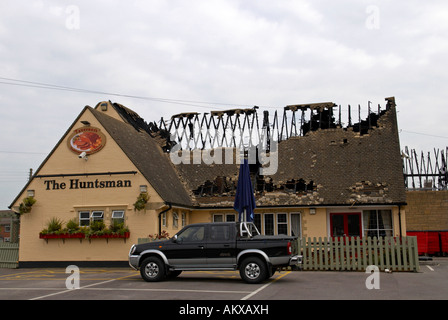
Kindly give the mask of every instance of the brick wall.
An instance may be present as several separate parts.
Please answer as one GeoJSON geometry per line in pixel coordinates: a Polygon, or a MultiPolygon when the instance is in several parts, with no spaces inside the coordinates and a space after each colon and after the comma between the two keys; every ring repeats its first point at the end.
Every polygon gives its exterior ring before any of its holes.
{"type": "Polygon", "coordinates": [[[406,223],[408,231],[425,231],[434,230],[432,231],[448,230],[448,191],[407,191],[406,194],[407,199],[406,214],[406,223]]]}

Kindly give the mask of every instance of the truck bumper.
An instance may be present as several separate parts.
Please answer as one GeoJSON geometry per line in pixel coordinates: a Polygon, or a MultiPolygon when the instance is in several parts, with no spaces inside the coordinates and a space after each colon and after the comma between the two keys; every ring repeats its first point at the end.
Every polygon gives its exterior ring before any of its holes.
{"type": "Polygon", "coordinates": [[[138,266],[139,256],[137,255],[130,255],[129,258],[129,264],[132,269],[137,270],[138,270],[138,266]]]}
{"type": "Polygon", "coordinates": [[[294,255],[290,257],[289,261],[289,265],[292,266],[300,266],[302,264],[302,260],[303,256],[299,255],[294,255]]]}

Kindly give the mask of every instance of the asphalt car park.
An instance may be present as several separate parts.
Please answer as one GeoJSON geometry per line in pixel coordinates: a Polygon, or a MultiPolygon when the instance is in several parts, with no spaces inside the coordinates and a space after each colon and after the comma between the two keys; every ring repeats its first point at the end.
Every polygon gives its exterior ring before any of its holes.
{"type": "Polygon", "coordinates": [[[0,269],[0,300],[183,300],[200,302],[206,300],[237,301],[314,300],[318,299],[331,300],[410,300],[414,299],[425,300],[448,300],[448,258],[436,258],[432,261],[421,265],[419,273],[399,272],[385,273],[381,271],[376,279],[376,287],[369,286],[372,274],[362,272],[312,271],[284,271],[276,274],[270,279],[260,284],[248,284],[242,281],[237,271],[210,271],[184,272],[176,278],[160,282],[150,283],[143,281],[138,271],[127,268],[79,268],[78,278],[74,279],[75,273],[63,268],[51,269],[0,269]]]}

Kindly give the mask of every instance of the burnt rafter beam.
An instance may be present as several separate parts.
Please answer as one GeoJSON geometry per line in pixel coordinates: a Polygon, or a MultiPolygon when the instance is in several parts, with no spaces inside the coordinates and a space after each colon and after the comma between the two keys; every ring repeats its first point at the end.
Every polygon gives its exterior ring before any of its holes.
{"type": "MultiPolygon", "coordinates": [[[[174,142],[179,144],[181,149],[204,149],[220,147],[231,147],[247,149],[263,141],[269,151],[270,139],[280,142],[291,137],[304,136],[313,131],[335,128],[350,128],[361,135],[368,133],[372,129],[378,126],[378,120],[387,110],[381,111],[378,104],[378,115],[372,106],[372,102],[368,101],[368,114],[365,119],[361,119],[361,105],[358,105],[358,110],[348,105],[348,125],[343,123],[341,111],[342,107],[332,102],[325,102],[289,105],[283,108],[282,114],[278,114],[277,109],[271,118],[268,112],[263,113],[263,117],[259,119],[257,111],[259,107],[255,106],[251,108],[239,108],[224,110],[216,110],[208,113],[186,112],[173,115],[169,121],[160,121],[160,128],[165,130],[174,138],[174,142]],[[264,141],[267,132],[269,136],[268,141],[264,141]],[[333,110],[338,107],[338,112],[333,110]],[[358,117],[358,121],[352,121],[358,117]]],[[[389,108],[395,104],[393,97],[386,99],[389,108]]]]}
{"type": "Polygon", "coordinates": [[[286,110],[296,111],[299,110],[305,110],[309,109],[314,110],[319,109],[321,112],[323,109],[327,109],[337,107],[336,103],[330,102],[323,102],[319,103],[300,104],[294,105],[288,105],[283,109],[286,110]]]}
{"type": "Polygon", "coordinates": [[[172,116],[171,119],[180,118],[185,118],[190,119],[194,117],[195,116],[199,115],[199,113],[195,112],[190,112],[186,113],[180,113],[172,116]]]}
{"type": "Polygon", "coordinates": [[[448,148],[439,150],[434,149],[434,153],[432,155],[429,151],[426,155],[425,152],[417,153],[415,149],[410,150],[406,146],[404,151],[402,151],[403,171],[406,189],[422,189],[434,188],[440,190],[446,190],[448,186],[448,169],[446,159],[448,148]]]}

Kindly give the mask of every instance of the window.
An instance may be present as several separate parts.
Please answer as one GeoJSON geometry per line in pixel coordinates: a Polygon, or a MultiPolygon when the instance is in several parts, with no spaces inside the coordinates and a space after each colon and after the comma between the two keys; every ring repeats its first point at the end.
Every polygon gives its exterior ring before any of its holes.
{"type": "Polygon", "coordinates": [[[104,213],[103,211],[92,211],[91,218],[92,222],[95,221],[103,221],[103,217],[104,213]]]}
{"type": "Polygon", "coordinates": [[[255,214],[254,216],[254,220],[253,222],[259,231],[261,232],[262,228],[261,229],[262,223],[261,214],[255,214]]]}
{"type": "Polygon", "coordinates": [[[230,226],[228,225],[212,225],[210,229],[210,239],[213,241],[226,241],[230,240],[230,226]]]}
{"type": "Polygon", "coordinates": [[[236,215],[234,214],[214,214],[213,217],[213,222],[235,222],[236,220],[236,215]]]}
{"type": "Polygon", "coordinates": [[[391,210],[365,210],[363,212],[364,232],[365,236],[378,237],[393,236],[392,215],[391,210]]]}
{"type": "Polygon", "coordinates": [[[299,213],[291,213],[291,236],[301,237],[301,214],[299,213]]]}
{"type": "Polygon", "coordinates": [[[178,216],[177,212],[173,212],[173,226],[174,228],[178,228],[178,216]]]}
{"type": "Polygon", "coordinates": [[[79,226],[89,226],[90,224],[90,211],[83,211],[79,212],[79,226]]]}
{"type": "Polygon", "coordinates": [[[122,210],[113,210],[112,213],[112,225],[121,224],[119,223],[124,223],[124,211],[122,210]]]}
{"type": "Polygon", "coordinates": [[[162,222],[162,226],[167,227],[167,225],[166,212],[164,212],[161,216],[162,222]]]}
{"type": "Polygon", "coordinates": [[[287,231],[288,227],[287,222],[287,214],[285,213],[281,213],[277,214],[277,234],[282,234],[287,235],[287,231]]]}
{"type": "Polygon", "coordinates": [[[193,227],[189,227],[183,231],[183,232],[178,235],[178,239],[184,242],[204,241],[205,231],[205,227],[203,226],[191,226],[193,227]]]}
{"type": "Polygon", "coordinates": [[[80,211],[79,214],[79,225],[82,226],[90,226],[90,222],[97,221],[103,221],[104,217],[104,212],[102,211],[91,211],[93,212],[87,211],[80,211]]]}
{"type": "Polygon", "coordinates": [[[264,234],[267,235],[274,235],[274,215],[272,214],[264,214],[264,234]]]}
{"type": "Polygon", "coordinates": [[[184,212],[182,212],[182,218],[181,216],[182,222],[181,221],[182,225],[183,228],[186,224],[186,213],[184,212]]]}

